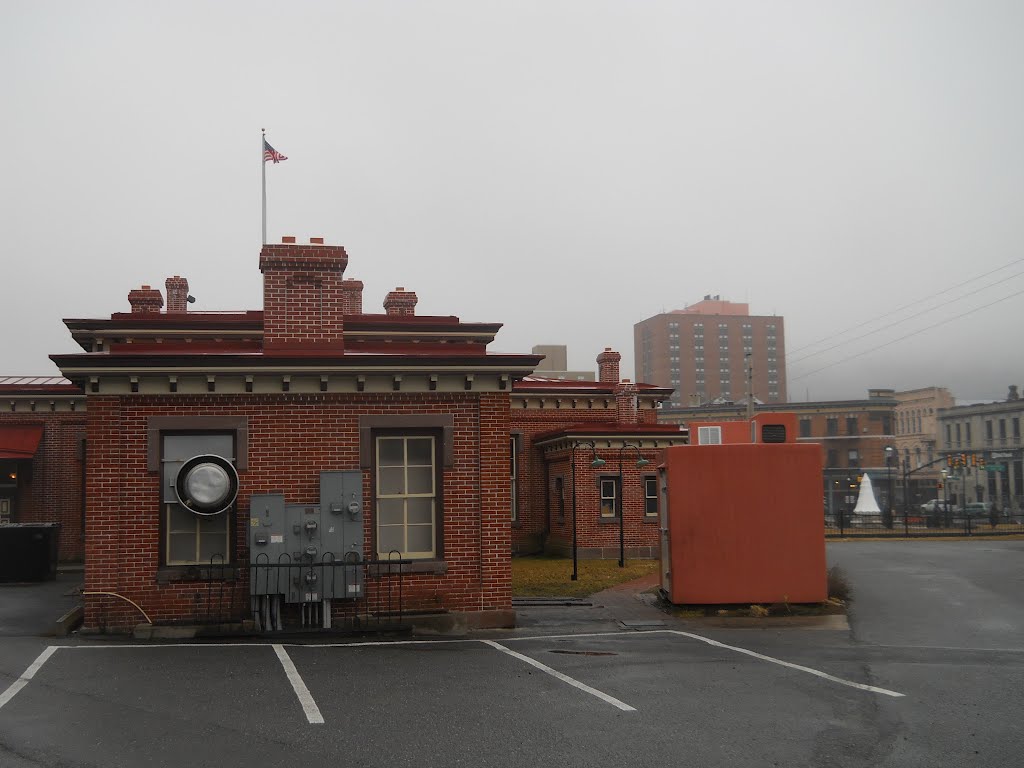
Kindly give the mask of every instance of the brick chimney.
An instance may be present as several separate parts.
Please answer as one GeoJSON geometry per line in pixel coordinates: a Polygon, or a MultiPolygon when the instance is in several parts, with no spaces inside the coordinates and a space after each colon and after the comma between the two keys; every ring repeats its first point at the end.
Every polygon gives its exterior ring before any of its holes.
{"type": "Polygon", "coordinates": [[[404,287],[398,287],[393,291],[388,293],[384,301],[384,308],[387,315],[396,316],[410,316],[415,314],[415,307],[418,301],[418,298],[415,292],[406,291],[404,287]]]}
{"type": "Polygon", "coordinates": [[[165,288],[167,299],[167,312],[187,312],[189,283],[186,279],[176,275],[165,280],[165,288]]]}
{"type": "Polygon", "coordinates": [[[615,388],[616,408],[616,421],[620,424],[634,424],[638,423],[638,410],[637,387],[631,383],[629,379],[625,379],[615,388]]]}
{"type": "Polygon", "coordinates": [[[283,237],[281,245],[264,245],[260,257],[260,268],[264,278],[264,350],[269,351],[296,350],[313,350],[339,353],[343,351],[343,297],[341,286],[348,258],[344,247],[323,245],[322,238],[312,238],[309,245],[295,244],[295,237],[283,237]]]}
{"type": "Polygon", "coordinates": [[[355,279],[345,279],[342,284],[342,305],[344,314],[349,315],[355,315],[362,314],[362,293],[364,286],[362,281],[355,279]]]}
{"type": "Polygon", "coordinates": [[[159,290],[151,288],[149,285],[144,285],[138,289],[134,289],[129,292],[128,297],[132,313],[159,313],[164,303],[162,295],[159,290]]]}
{"type": "Polygon", "coordinates": [[[613,350],[607,346],[604,351],[597,356],[598,370],[598,382],[619,383],[620,379],[620,370],[619,365],[621,358],[621,354],[613,350]]]}

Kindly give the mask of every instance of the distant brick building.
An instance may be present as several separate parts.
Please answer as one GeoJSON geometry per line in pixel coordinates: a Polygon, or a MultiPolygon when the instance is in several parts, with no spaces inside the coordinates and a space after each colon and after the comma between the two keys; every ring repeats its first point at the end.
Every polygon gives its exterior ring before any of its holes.
{"type": "Polygon", "coordinates": [[[682,309],[656,315],[634,325],[635,379],[674,389],[670,403],[674,407],[697,406],[719,399],[738,402],[746,396],[748,360],[752,370],[752,392],[757,400],[767,403],[783,403],[787,400],[784,319],[778,316],[755,316],[749,314],[749,304],[721,300],[718,296],[705,296],[704,300],[682,309]]]}
{"type": "MultiPolygon", "coordinates": [[[[865,471],[872,476],[880,503],[887,502],[891,478],[893,496],[899,498],[900,469],[887,455],[886,448],[895,446],[894,417],[897,402],[891,389],[869,389],[868,399],[776,404],[760,404],[755,407],[755,414],[786,412],[796,415],[799,442],[821,443],[823,466],[823,490],[826,506],[836,511],[853,507],[857,477],[865,471]]],[[[746,419],[745,407],[733,404],[712,405],[696,408],[668,408],[659,412],[659,421],[686,426],[700,422],[737,421],[746,419]]]]}

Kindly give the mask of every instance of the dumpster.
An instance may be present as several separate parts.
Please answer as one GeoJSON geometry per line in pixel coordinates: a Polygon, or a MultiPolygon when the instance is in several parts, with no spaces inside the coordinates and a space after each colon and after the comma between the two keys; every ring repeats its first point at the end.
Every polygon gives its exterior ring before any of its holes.
{"type": "Polygon", "coordinates": [[[59,523],[0,523],[0,582],[46,581],[55,579],[57,571],[59,523]]]}

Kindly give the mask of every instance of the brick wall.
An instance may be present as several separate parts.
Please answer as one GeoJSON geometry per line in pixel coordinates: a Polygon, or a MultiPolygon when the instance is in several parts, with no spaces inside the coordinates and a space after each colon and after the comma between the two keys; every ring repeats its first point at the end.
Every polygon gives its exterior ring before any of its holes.
{"type": "Polygon", "coordinates": [[[264,276],[264,349],[268,351],[310,348],[322,348],[340,351],[343,347],[343,318],[348,298],[341,288],[348,258],[344,248],[339,246],[282,244],[263,246],[260,258],[260,268],[264,276]]]}
{"type": "MultiPolygon", "coordinates": [[[[509,484],[508,465],[509,396],[505,393],[399,394],[355,395],[245,395],[89,397],[88,548],[87,591],[112,591],[134,600],[157,622],[199,614],[208,599],[209,581],[159,583],[159,475],[146,471],[147,421],[150,416],[245,416],[249,422],[248,469],[240,474],[233,557],[237,564],[248,564],[247,531],[250,494],[282,491],[289,503],[318,502],[320,470],[351,470],[360,468],[358,423],[359,415],[452,414],[454,418],[454,465],[443,470],[443,543],[446,574],[408,574],[403,584],[405,609],[462,611],[507,610],[511,608],[508,513],[509,484]]],[[[86,626],[125,629],[142,618],[126,602],[97,596],[86,598],[86,626]]],[[[247,572],[242,568],[242,578],[223,587],[248,605],[247,572]]],[[[367,503],[365,551],[372,552],[373,509],[367,503]]],[[[371,500],[371,471],[364,474],[364,498],[371,500]]],[[[339,615],[347,609],[336,602],[339,615]]]]}
{"type": "Polygon", "coordinates": [[[18,413],[0,413],[0,425],[43,425],[43,435],[34,458],[30,461],[19,462],[19,483],[12,521],[27,523],[60,522],[59,547],[60,561],[81,561],[84,553],[82,523],[82,474],[81,441],[85,436],[86,414],[71,412],[18,413]]]}

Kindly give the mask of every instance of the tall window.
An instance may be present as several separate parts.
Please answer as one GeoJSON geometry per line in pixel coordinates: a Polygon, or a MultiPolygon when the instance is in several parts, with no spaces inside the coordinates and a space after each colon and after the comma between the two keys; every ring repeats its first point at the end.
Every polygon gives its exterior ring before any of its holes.
{"type": "Polygon", "coordinates": [[[512,435],[510,438],[510,515],[512,522],[518,521],[518,459],[519,435],[512,435]]]}
{"type": "Polygon", "coordinates": [[[830,467],[834,467],[838,466],[838,449],[827,449],[827,459],[826,464],[830,467]]]}
{"type": "Polygon", "coordinates": [[[235,454],[234,433],[194,434],[162,434],[161,444],[162,474],[164,478],[162,495],[163,507],[163,544],[162,559],[164,565],[217,565],[231,561],[231,521],[233,516],[230,510],[210,515],[200,515],[178,503],[173,488],[173,481],[183,462],[197,455],[208,453],[232,459],[235,454]]]}
{"type": "Polygon", "coordinates": [[[847,435],[856,435],[858,432],[858,420],[856,416],[846,417],[846,431],[847,435]]]}
{"type": "Polygon", "coordinates": [[[644,477],[645,503],[644,511],[645,517],[656,517],[658,513],[658,499],[657,478],[654,476],[648,476],[644,477]]]}
{"type": "Polygon", "coordinates": [[[382,558],[395,551],[410,559],[431,558],[437,556],[437,508],[438,504],[437,483],[436,442],[433,436],[378,436],[376,440],[376,512],[377,552],[382,558]]]}
{"type": "Polygon", "coordinates": [[[838,419],[835,417],[828,417],[826,420],[826,432],[827,436],[834,436],[838,435],[838,419]]]}
{"type": "Polygon", "coordinates": [[[564,482],[564,478],[560,476],[554,478],[554,494],[556,507],[559,520],[565,521],[565,503],[564,482]]]}
{"type": "Polygon", "coordinates": [[[806,438],[811,436],[811,419],[807,418],[802,418],[799,422],[800,437],[806,438]]]}
{"type": "Polygon", "coordinates": [[[600,479],[600,516],[603,518],[612,518],[617,516],[618,481],[618,477],[606,477],[600,479]]]}

